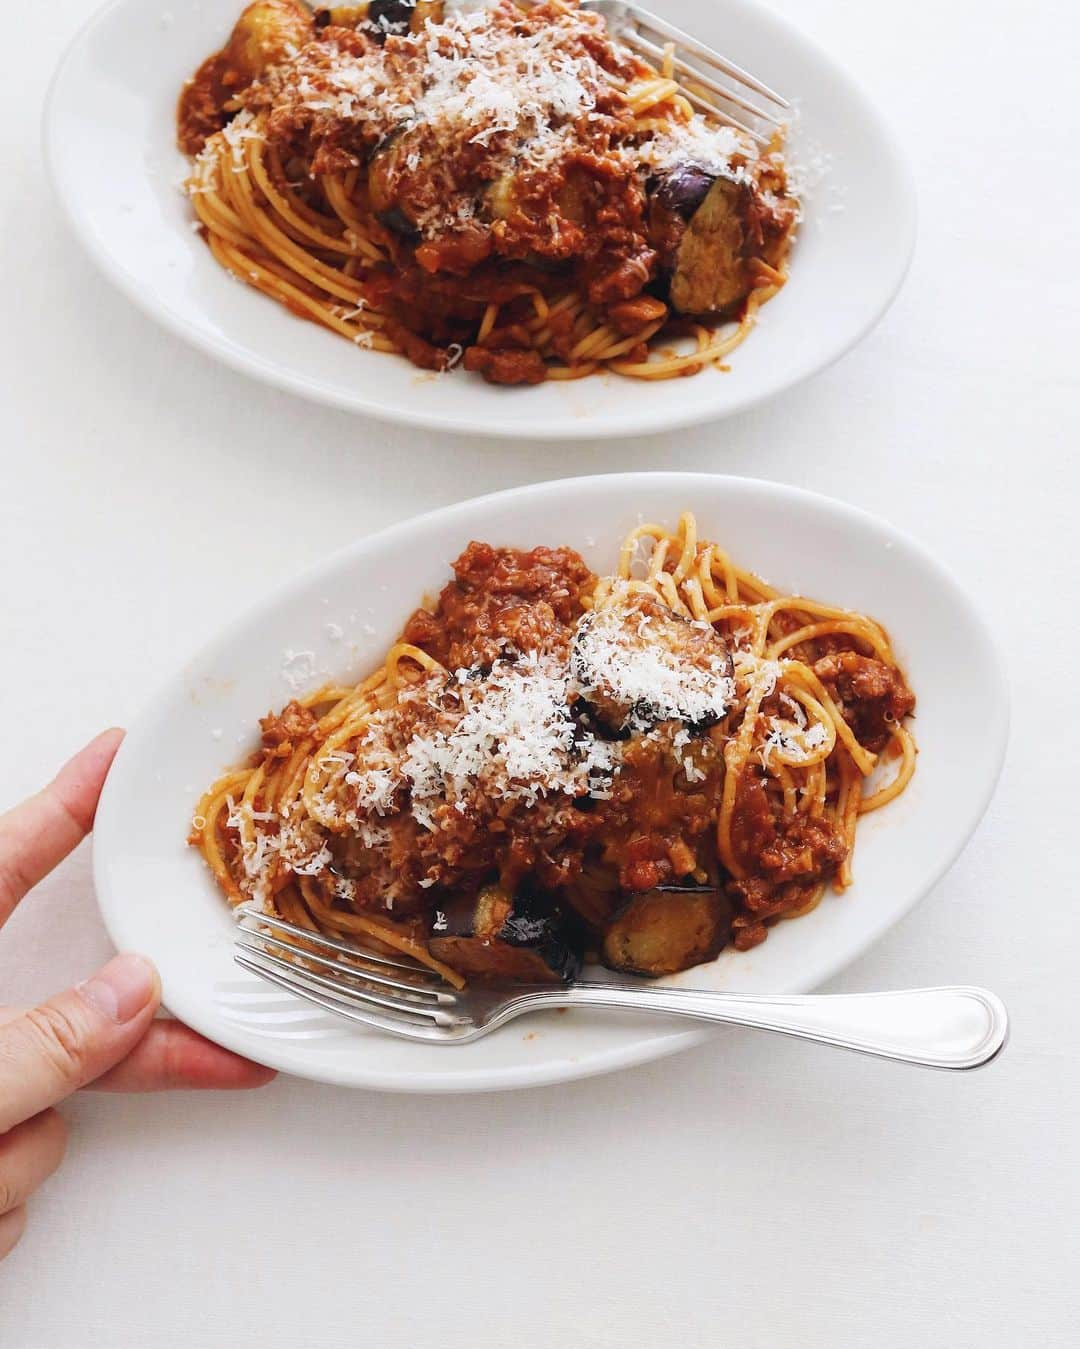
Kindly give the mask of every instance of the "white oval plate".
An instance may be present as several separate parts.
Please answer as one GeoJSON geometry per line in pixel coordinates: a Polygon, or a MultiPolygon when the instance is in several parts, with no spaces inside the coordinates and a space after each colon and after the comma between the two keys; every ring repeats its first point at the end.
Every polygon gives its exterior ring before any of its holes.
{"type": "Polygon", "coordinates": [[[312,684],[332,676],[356,679],[376,667],[416,602],[445,584],[449,561],[474,537],[503,545],[570,544],[599,572],[612,569],[621,537],[643,516],[671,525],[686,507],[696,511],[700,530],[775,584],[868,612],[886,623],[918,696],[919,765],[912,785],[898,801],[860,822],[853,888],[802,918],[776,927],[765,944],[749,953],[724,952],[716,962],[677,977],[686,986],[774,992],[802,991],[826,979],[866,949],[923,896],[957,855],[981,816],[998,776],[1007,734],[1007,701],[994,643],[961,589],[920,547],[870,516],[838,502],[772,483],[697,474],[655,473],[582,478],[522,488],[455,505],[366,538],[310,570],[237,621],[160,692],[128,734],[106,783],[94,834],[95,881],[105,922],[118,947],[143,950],[159,962],[167,1007],[202,1033],[253,1059],[306,1077],[347,1085],[410,1091],[469,1091],[522,1087],[591,1075],[661,1056],[703,1041],[709,1032],[652,1019],[578,1012],[519,1021],[473,1045],[453,1048],[408,1043],[348,1025],[262,982],[232,963],[233,920],[199,855],[183,841],[199,794],[224,768],[254,748],[257,717],[289,700],[298,668],[310,665],[312,684]]]}
{"type": "Polygon", "coordinates": [[[653,0],[669,19],[713,44],[797,102],[801,119],[791,142],[794,159],[817,163],[827,154],[831,167],[808,201],[787,287],[763,311],[759,327],[733,356],[731,373],[706,371],[693,378],[645,383],[609,375],[520,389],[497,389],[464,372],[436,380],[396,357],[361,351],[227,276],[191,227],[190,206],[178,190],[187,164],[174,145],[174,108],[181,84],[207,54],[221,46],[242,6],[242,0],[179,0],[167,12],[145,0],[114,0],[79,33],[59,67],[45,110],[45,147],[51,178],[76,234],[103,271],[137,304],[175,333],[237,369],[314,400],[381,418],[439,429],[509,437],[583,438],[636,434],[711,420],[757,403],[822,368],[846,351],[876,322],[894,297],[906,269],[914,240],[914,197],[904,162],[871,105],[843,72],[787,23],[747,0],[653,0]]]}

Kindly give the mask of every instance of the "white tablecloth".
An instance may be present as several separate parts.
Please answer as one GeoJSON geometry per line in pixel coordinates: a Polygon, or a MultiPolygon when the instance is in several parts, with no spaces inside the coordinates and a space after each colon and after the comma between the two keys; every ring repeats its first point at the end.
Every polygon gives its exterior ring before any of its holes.
{"type": "MultiPolygon", "coordinates": [[[[602,447],[472,444],[368,423],[256,387],[163,334],[100,279],[69,237],[46,187],[37,137],[40,100],[57,55],[94,0],[4,6],[0,197],[3,203],[0,560],[4,654],[1,804],[26,794],[97,728],[133,717],[145,692],[233,613],[301,565],[372,528],[481,490],[583,472],[655,467],[722,470],[783,480],[847,498],[917,535],[978,593],[1007,639],[1015,704],[1014,740],[998,796],[971,846],[924,905],[834,985],[845,990],[964,980],[989,984],[1009,1001],[1016,1025],[1008,1053],[987,1072],[957,1079],[735,1032],[685,1056],[621,1075],[538,1092],[434,1101],[338,1091],[288,1079],[250,1097],[80,1098],[66,1109],[74,1134],[67,1164],[35,1201],[25,1242],[0,1271],[0,1346],[13,1349],[370,1345],[382,1349],[729,1346],[733,1349],[909,1349],[913,1345],[1054,1349],[1076,1343],[1077,1177],[1077,816],[1074,796],[1078,452],[1075,13],[1045,0],[872,7],[827,0],[780,5],[862,77],[910,150],[920,191],[921,233],[913,271],[895,307],[872,336],[835,368],[762,409],[710,428],[602,447]],[[279,509],[305,522],[267,546],[263,523],[279,509]]],[[[92,969],[110,949],[94,908],[85,849],[41,887],[0,937],[0,992],[10,1001],[41,996],[92,969]]]]}

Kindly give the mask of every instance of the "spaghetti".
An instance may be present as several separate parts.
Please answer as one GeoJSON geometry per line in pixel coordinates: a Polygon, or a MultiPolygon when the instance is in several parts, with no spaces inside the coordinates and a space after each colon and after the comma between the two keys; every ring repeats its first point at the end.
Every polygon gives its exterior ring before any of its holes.
{"type": "Polygon", "coordinates": [[[243,12],[225,48],[207,59],[185,87],[178,108],[179,144],[194,160],[187,188],[202,234],[222,267],[293,311],[364,347],[402,354],[419,366],[440,371],[459,363],[498,384],[574,379],[604,368],[632,378],[667,378],[717,366],[750,333],[760,306],[780,289],[799,206],[789,192],[778,143],[763,153],[748,136],[696,114],[674,79],[670,52],[661,69],[650,67],[608,35],[602,18],[561,0],[520,7],[508,0],[464,12],[424,0],[379,0],[310,12],[296,0],[257,0],[243,12]]]}
{"type": "Polygon", "coordinates": [[[763,940],[774,922],[810,912],[828,889],[850,885],[858,818],[899,796],[915,771],[915,744],[905,722],[915,705],[884,628],[868,616],[776,590],[698,534],[693,515],[685,514],[674,531],[644,523],[625,538],[614,574],[597,579],[571,549],[501,549],[470,543],[434,610],[416,610],[379,669],[359,685],[328,685],[262,720],[262,746],[247,765],[224,775],[200,800],[191,835],[231,904],[252,901],[309,930],[361,939],[408,953],[455,983],[486,974],[537,977],[534,958],[498,959],[501,933],[543,932],[551,967],[552,926],[614,967],[661,974],[712,958],[727,942],[744,951],[763,940]]]}

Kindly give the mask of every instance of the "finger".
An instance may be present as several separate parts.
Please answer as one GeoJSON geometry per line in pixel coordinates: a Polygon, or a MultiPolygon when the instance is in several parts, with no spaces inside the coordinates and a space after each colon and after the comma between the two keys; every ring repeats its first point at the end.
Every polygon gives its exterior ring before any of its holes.
{"type": "Polygon", "coordinates": [[[18,1125],[0,1138],[0,1215],[22,1207],[30,1196],[60,1165],[66,1146],[66,1129],[59,1115],[53,1110],[48,1110],[18,1125]]]}
{"type": "MultiPolygon", "coordinates": [[[[267,1084],[277,1075],[275,1070],[252,1062],[207,1040],[179,1021],[155,1020],[142,1040],[124,1060],[88,1086],[90,1090],[145,1092],[174,1088],[185,1089],[250,1089],[267,1084]]],[[[0,1007],[0,1027],[21,1015],[24,1009],[0,1007]]]]}
{"type": "Polygon", "coordinates": [[[0,816],[0,927],[25,894],[70,853],[91,829],[102,785],[124,734],[120,729],[103,732],[64,765],[54,780],[43,790],[0,816]]]}
{"type": "Polygon", "coordinates": [[[0,1260],[7,1256],[17,1243],[23,1234],[26,1223],[26,1207],[20,1207],[0,1216],[0,1260]]]}
{"type": "Polygon", "coordinates": [[[148,1092],[170,1089],[249,1089],[265,1085],[276,1076],[275,1071],[247,1060],[207,1040],[180,1022],[157,1020],[126,1059],[89,1086],[94,1090],[148,1092]]]}
{"type": "Polygon", "coordinates": [[[0,1134],[54,1104],[103,1074],[128,1055],[149,1028],[160,999],[160,986],[155,969],[143,956],[123,954],[113,958],[96,976],[0,1027],[0,1134]]]}

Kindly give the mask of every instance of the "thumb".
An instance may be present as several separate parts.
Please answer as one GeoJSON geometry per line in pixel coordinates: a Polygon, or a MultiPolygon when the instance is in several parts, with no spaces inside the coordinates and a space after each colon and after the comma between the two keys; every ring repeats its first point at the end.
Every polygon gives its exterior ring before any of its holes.
{"type": "Polygon", "coordinates": [[[122,954],[115,957],[90,979],[0,1026],[0,1133],[52,1106],[95,1079],[125,1058],[148,1030],[160,1000],[160,983],[154,966],[141,955],[122,954]]]}

